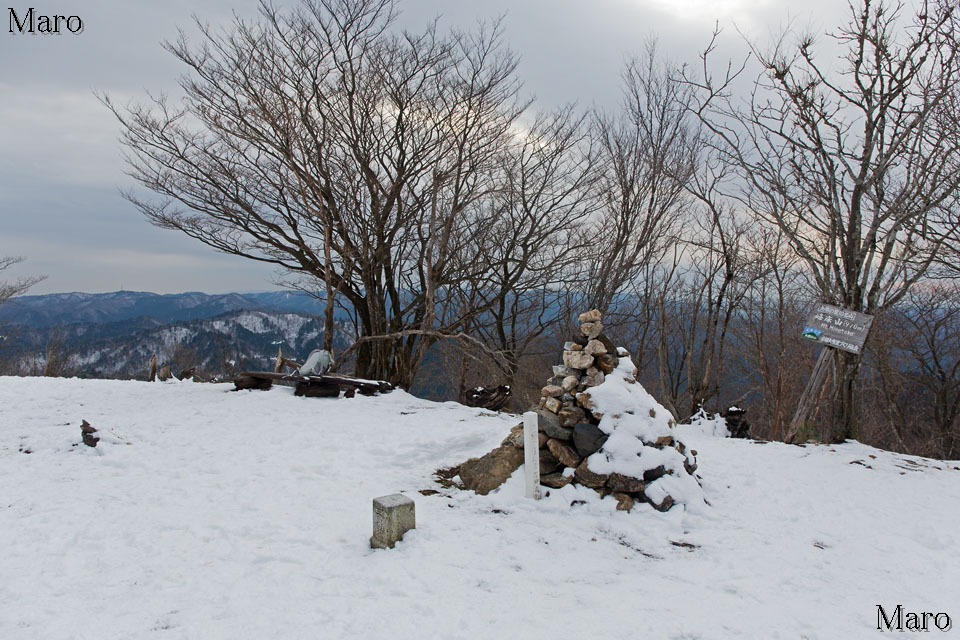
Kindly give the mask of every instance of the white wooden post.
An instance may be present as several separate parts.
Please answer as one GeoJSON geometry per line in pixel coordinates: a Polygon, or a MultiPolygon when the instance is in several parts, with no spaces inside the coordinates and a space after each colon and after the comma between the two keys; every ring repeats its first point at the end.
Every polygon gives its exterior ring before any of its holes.
{"type": "Polygon", "coordinates": [[[540,487],[539,458],[538,414],[532,411],[524,414],[524,431],[525,475],[525,497],[539,500],[541,496],[540,487]]]}

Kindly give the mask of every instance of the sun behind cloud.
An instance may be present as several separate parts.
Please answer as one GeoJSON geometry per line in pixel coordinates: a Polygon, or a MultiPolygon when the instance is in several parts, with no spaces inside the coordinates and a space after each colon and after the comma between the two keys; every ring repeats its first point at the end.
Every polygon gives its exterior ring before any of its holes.
{"type": "Polygon", "coordinates": [[[766,11],[774,4],[774,0],[641,0],[641,3],[681,20],[700,21],[717,21],[726,22],[731,20],[737,23],[749,25],[756,21],[757,14],[766,11]]]}

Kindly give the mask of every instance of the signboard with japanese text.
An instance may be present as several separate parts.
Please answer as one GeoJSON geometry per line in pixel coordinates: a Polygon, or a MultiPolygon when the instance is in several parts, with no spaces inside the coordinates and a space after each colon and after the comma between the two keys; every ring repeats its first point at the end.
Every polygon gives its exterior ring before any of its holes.
{"type": "Polygon", "coordinates": [[[865,341],[873,320],[872,316],[826,304],[820,303],[815,306],[806,320],[802,334],[802,338],[847,351],[852,353],[859,354],[865,341]]]}

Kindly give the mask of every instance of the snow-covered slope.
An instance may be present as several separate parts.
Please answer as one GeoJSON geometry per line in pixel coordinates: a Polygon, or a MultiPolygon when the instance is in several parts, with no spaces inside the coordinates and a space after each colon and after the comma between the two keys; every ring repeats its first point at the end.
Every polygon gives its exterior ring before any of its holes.
{"type": "Polygon", "coordinates": [[[690,427],[682,436],[697,452],[707,506],[694,513],[677,508],[662,514],[643,504],[626,514],[591,490],[566,487],[537,502],[523,499],[522,469],[496,493],[484,497],[436,486],[432,471],[491,450],[519,419],[449,403],[429,403],[398,391],[382,397],[332,400],[293,397],[290,389],[234,393],[225,385],[18,378],[0,378],[0,638],[16,640],[178,638],[216,639],[365,638],[877,638],[877,605],[960,615],[960,466],[880,452],[854,443],[833,447],[795,447],[711,437],[690,427]],[[417,527],[393,550],[371,551],[371,498],[399,491],[416,499],[417,527]],[[102,430],[97,450],[79,445],[81,418],[102,430]]]}

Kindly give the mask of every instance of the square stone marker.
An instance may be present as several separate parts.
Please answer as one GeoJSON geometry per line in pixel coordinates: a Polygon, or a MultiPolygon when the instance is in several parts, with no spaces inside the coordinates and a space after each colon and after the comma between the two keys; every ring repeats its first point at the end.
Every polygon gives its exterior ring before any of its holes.
{"type": "Polygon", "coordinates": [[[373,535],[370,542],[372,548],[393,548],[408,530],[415,528],[415,505],[414,500],[400,493],[380,497],[373,499],[373,535]]]}

